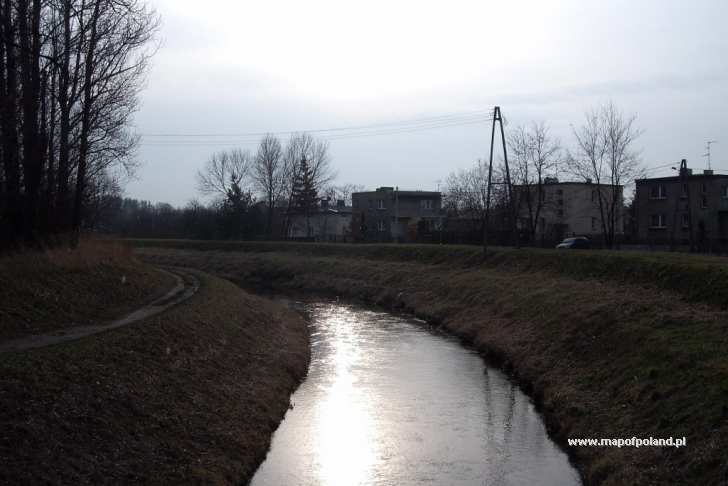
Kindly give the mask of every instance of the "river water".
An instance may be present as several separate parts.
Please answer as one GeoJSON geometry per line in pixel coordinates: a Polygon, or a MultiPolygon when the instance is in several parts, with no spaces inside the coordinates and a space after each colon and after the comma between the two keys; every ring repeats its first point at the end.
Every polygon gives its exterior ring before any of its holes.
{"type": "Polygon", "coordinates": [[[312,327],[312,360],[307,378],[291,398],[292,406],[273,437],[271,449],[251,482],[255,486],[436,485],[579,485],[579,476],[564,454],[547,436],[544,425],[530,400],[502,373],[485,365],[477,353],[463,346],[454,338],[433,333],[416,320],[354,306],[330,303],[304,305],[312,327]]]}

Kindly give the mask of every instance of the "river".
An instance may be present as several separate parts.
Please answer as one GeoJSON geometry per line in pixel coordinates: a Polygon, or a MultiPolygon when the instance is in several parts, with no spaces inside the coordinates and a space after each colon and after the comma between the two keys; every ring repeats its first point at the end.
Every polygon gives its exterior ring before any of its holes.
{"type": "Polygon", "coordinates": [[[312,360],[307,378],[291,398],[291,408],[273,437],[270,451],[251,482],[252,486],[443,485],[579,485],[581,480],[567,457],[548,437],[542,420],[528,397],[500,371],[487,366],[479,355],[449,336],[433,332],[415,319],[338,303],[319,303],[304,305],[312,331],[312,360]]]}

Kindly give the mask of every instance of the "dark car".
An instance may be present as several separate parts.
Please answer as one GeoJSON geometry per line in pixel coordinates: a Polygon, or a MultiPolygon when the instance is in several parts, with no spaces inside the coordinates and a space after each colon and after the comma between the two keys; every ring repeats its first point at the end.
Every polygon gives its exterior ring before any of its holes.
{"type": "Polygon", "coordinates": [[[555,247],[558,249],[590,249],[590,240],[585,237],[572,237],[565,239],[555,247]]]}

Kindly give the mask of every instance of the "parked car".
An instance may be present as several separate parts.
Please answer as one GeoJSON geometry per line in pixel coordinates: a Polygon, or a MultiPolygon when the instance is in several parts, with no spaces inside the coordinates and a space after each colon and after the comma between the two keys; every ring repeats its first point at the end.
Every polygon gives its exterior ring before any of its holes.
{"type": "Polygon", "coordinates": [[[585,237],[572,237],[565,239],[555,247],[558,249],[590,249],[590,240],[585,237]]]}

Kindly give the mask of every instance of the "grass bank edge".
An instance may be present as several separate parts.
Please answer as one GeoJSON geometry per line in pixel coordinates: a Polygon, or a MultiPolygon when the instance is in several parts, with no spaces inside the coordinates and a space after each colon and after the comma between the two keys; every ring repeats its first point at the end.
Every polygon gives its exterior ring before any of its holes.
{"type": "Polygon", "coordinates": [[[134,247],[142,248],[149,247],[187,249],[206,251],[239,251],[257,253],[291,253],[304,256],[336,256],[377,260],[409,262],[491,268],[508,271],[545,271],[580,279],[608,280],[638,285],[653,286],[678,293],[689,302],[701,302],[720,307],[724,309],[728,308],[728,258],[724,257],[664,252],[647,252],[607,250],[559,251],[548,249],[523,248],[519,249],[499,247],[489,248],[488,257],[484,259],[481,247],[458,245],[394,244],[346,244],[322,243],[218,241],[142,239],[123,240],[134,247]]]}
{"type": "Polygon", "coordinates": [[[87,484],[191,482],[218,484],[243,484],[250,479],[267,452],[271,437],[288,408],[289,396],[305,376],[310,356],[307,325],[298,314],[270,301],[248,294],[232,283],[197,271],[202,286],[195,296],[160,315],[115,330],[62,345],[0,356],[0,389],[8,411],[0,416],[4,433],[0,441],[0,482],[48,481],[87,484]]]}

